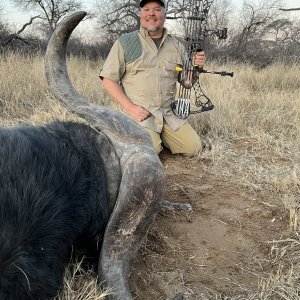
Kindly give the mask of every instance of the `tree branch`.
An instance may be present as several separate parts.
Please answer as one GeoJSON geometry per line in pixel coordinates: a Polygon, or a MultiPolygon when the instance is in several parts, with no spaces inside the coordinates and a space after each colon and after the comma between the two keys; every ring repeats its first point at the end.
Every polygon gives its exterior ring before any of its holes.
{"type": "Polygon", "coordinates": [[[300,10],[300,8],[289,8],[287,9],[283,8],[279,8],[279,10],[284,11],[295,11],[300,10]]]}
{"type": "Polygon", "coordinates": [[[39,16],[41,15],[36,15],[38,16],[31,17],[29,22],[25,23],[20,30],[19,30],[15,33],[11,34],[2,42],[0,44],[2,47],[6,46],[14,40],[19,40],[26,44],[30,44],[26,41],[27,40],[23,38],[19,35],[26,29],[26,27],[32,24],[34,19],[41,17],[39,16]]]}
{"type": "Polygon", "coordinates": [[[32,24],[34,19],[39,18],[40,18],[40,15],[36,15],[38,16],[31,17],[30,21],[27,23],[26,22],[18,32],[17,30],[17,35],[21,34],[26,28],[28,26],[32,24]]]}

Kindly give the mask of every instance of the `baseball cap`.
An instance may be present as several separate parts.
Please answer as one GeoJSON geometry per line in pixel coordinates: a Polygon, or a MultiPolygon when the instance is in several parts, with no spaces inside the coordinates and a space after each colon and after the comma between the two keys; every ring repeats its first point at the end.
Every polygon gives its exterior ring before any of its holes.
{"type": "Polygon", "coordinates": [[[140,6],[141,8],[146,4],[149,2],[157,2],[162,6],[165,8],[165,1],[161,0],[143,0],[141,1],[140,2],[140,6]]]}

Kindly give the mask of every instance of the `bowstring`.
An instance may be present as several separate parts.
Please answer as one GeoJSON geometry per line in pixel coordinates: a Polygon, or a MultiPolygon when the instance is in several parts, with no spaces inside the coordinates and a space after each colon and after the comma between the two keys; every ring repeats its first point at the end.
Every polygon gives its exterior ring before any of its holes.
{"type": "MultiPolygon", "coordinates": [[[[186,49],[182,71],[183,73],[181,74],[182,78],[181,79],[184,77],[186,72],[191,69],[190,56],[190,45],[192,37],[190,34],[192,31],[192,25],[191,18],[193,14],[192,9],[192,3],[195,1],[193,0],[188,2],[187,6],[188,5],[189,7],[188,12],[187,23],[185,27],[185,31],[186,41],[185,40],[186,45],[185,49],[186,49]]],[[[190,99],[191,94],[191,90],[186,88],[181,84],[180,83],[179,94],[179,99],[190,99]]]]}

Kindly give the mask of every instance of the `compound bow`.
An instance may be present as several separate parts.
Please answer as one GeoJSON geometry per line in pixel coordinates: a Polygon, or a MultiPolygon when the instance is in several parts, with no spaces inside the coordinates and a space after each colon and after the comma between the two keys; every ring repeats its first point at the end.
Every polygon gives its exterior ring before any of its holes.
{"type": "MultiPolygon", "coordinates": [[[[194,114],[208,111],[214,108],[214,106],[209,98],[205,94],[202,89],[200,83],[199,74],[204,73],[217,74],[223,76],[233,76],[233,72],[221,71],[209,71],[194,65],[193,62],[193,57],[195,53],[204,50],[204,42],[207,36],[215,34],[220,39],[227,39],[227,28],[212,30],[207,29],[208,13],[213,1],[214,0],[190,0],[185,4],[183,0],[183,7],[185,7],[188,12],[186,19],[185,30],[186,34],[184,42],[187,55],[184,60],[182,68],[175,68],[178,72],[178,80],[180,84],[177,96],[177,100],[175,100],[171,103],[171,107],[174,114],[183,119],[187,118],[190,114],[194,114]],[[199,108],[196,110],[191,110],[191,104],[192,89],[194,92],[195,105],[199,108]],[[188,87],[183,83],[189,76],[191,79],[192,85],[188,87]]],[[[180,16],[180,17],[175,16],[166,18],[170,19],[186,18],[185,17],[180,16]]]]}

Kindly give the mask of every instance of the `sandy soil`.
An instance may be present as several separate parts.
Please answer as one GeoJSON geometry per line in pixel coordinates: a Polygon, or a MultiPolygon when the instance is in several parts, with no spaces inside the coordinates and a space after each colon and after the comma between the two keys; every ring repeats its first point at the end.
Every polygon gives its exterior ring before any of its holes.
{"type": "Polygon", "coordinates": [[[176,202],[187,202],[192,204],[194,211],[190,212],[162,208],[154,226],[148,234],[147,240],[140,251],[130,277],[130,287],[137,299],[146,300],[171,299],[181,291],[186,299],[224,299],[239,295],[245,295],[258,291],[259,278],[266,276],[275,268],[270,261],[270,241],[279,239],[288,235],[288,215],[280,200],[273,196],[266,193],[257,194],[242,186],[237,184],[235,178],[225,178],[211,171],[210,161],[185,158],[181,156],[173,156],[165,151],[160,157],[166,169],[167,177],[165,199],[176,202]]]}

